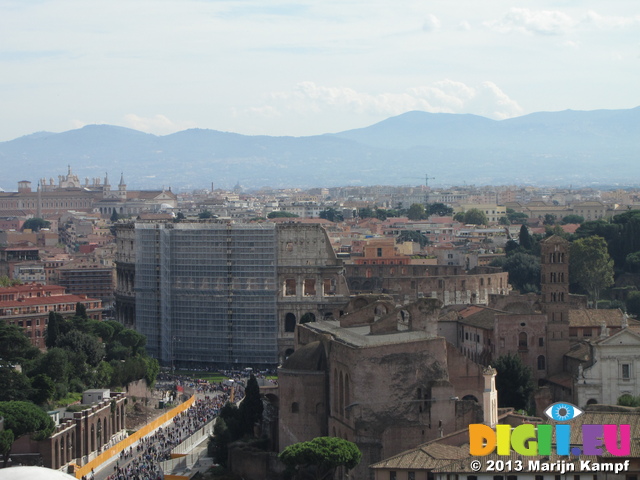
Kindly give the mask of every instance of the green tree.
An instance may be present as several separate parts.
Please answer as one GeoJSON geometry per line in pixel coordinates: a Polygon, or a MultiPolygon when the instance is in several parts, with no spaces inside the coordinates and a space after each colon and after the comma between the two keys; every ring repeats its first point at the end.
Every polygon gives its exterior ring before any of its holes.
{"type": "Polygon", "coordinates": [[[287,466],[290,471],[318,480],[333,478],[336,469],[342,466],[349,470],[355,468],[360,462],[362,455],[355,443],[336,437],[317,437],[310,441],[297,443],[285,448],[279,455],[280,460],[287,466]]]}
{"type": "Polygon", "coordinates": [[[518,289],[521,293],[538,292],[540,289],[540,261],[539,257],[529,254],[521,252],[517,252],[508,256],[503,265],[503,270],[509,273],[509,282],[514,288],[518,289]]]}
{"type": "Polygon", "coordinates": [[[341,212],[332,207],[330,207],[320,211],[319,216],[320,218],[328,220],[332,222],[341,222],[345,220],[341,212]]]}
{"type": "Polygon", "coordinates": [[[296,218],[299,216],[297,215],[289,212],[283,211],[272,211],[274,212],[270,212],[267,216],[268,219],[279,218],[296,218]]]}
{"type": "Polygon", "coordinates": [[[23,230],[28,229],[32,230],[33,232],[37,232],[44,228],[50,228],[51,224],[50,222],[43,219],[35,217],[36,218],[31,218],[25,221],[23,225],[23,230]]]}
{"type": "Polygon", "coordinates": [[[73,330],[68,333],[60,336],[56,342],[56,346],[71,352],[82,353],[87,363],[92,367],[96,367],[105,356],[105,346],[94,336],[77,330],[73,330]]]}
{"type": "Polygon", "coordinates": [[[575,240],[571,245],[570,250],[570,278],[581,286],[589,294],[597,309],[597,303],[601,291],[613,284],[614,280],[613,260],[610,257],[607,248],[607,244],[604,238],[597,236],[575,240]]]}
{"type": "Polygon", "coordinates": [[[409,208],[407,212],[407,218],[414,221],[421,220],[426,218],[426,214],[424,206],[421,204],[413,203],[409,208]]]}
{"type": "Polygon", "coordinates": [[[38,356],[39,352],[37,348],[32,346],[28,338],[25,334],[23,329],[16,325],[9,325],[4,320],[0,320],[0,360],[10,363],[21,363],[29,359],[33,359],[38,356]]]}
{"type": "Polygon", "coordinates": [[[419,232],[415,231],[403,230],[397,238],[397,242],[405,242],[407,241],[419,243],[422,248],[423,248],[428,244],[428,240],[426,236],[419,232]]]}
{"type": "Polygon", "coordinates": [[[510,225],[511,222],[509,221],[508,217],[504,216],[503,216],[499,218],[499,224],[502,225],[510,225]]]}
{"type": "Polygon", "coordinates": [[[147,384],[148,388],[153,388],[158,374],[160,371],[160,366],[157,360],[149,357],[145,357],[146,367],[145,377],[144,377],[147,384]]]}
{"type": "Polygon", "coordinates": [[[483,225],[487,225],[488,221],[485,213],[477,208],[472,208],[464,213],[464,224],[483,225]]]}
{"type": "Polygon", "coordinates": [[[201,219],[208,219],[213,218],[213,213],[208,210],[204,210],[198,214],[198,218],[201,219]]]}
{"type": "Polygon", "coordinates": [[[38,405],[42,405],[54,397],[55,391],[55,384],[46,374],[39,374],[34,377],[31,382],[31,385],[33,389],[33,393],[31,396],[31,400],[38,405]]]}
{"type": "Polygon", "coordinates": [[[636,316],[636,317],[640,316],[640,292],[634,291],[629,293],[627,296],[626,303],[626,309],[628,313],[636,316]]]}
{"type": "Polygon", "coordinates": [[[499,357],[493,366],[497,370],[496,383],[496,388],[498,392],[498,403],[499,407],[512,407],[518,410],[527,408],[530,402],[530,397],[534,390],[533,377],[530,369],[524,365],[519,355],[515,354],[507,354],[499,357]]]}
{"type": "Polygon", "coordinates": [[[507,217],[508,219],[511,224],[521,224],[526,223],[527,219],[529,218],[525,213],[521,212],[517,212],[513,209],[507,208],[506,213],[507,213],[507,217]]]}
{"type": "Polygon", "coordinates": [[[79,302],[76,303],[76,308],[75,312],[76,316],[84,319],[88,319],[86,307],[83,303],[79,302]]]}
{"type": "Polygon", "coordinates": [[[388,211],[384,209],[381,209],[377,208],[375,212],[375,214],[376,218],[382,221],[386,220],[388,217],[388,211]]]}
{"type": "Polygon", "coordinates": [[[114,209],[110,217],[110,221],[113,223],[114,223],[118,221],[120,217],[115,208],[114,209]]]}
{"type": "Polygon", "coordinates": [[[464,212],[458,212],[454,214],[453,219],[453,220],[457,222],[464,223],[464,212]]]}
{"type": "Polygon", "coordinates": [[[245,389],[245,396],[240,404],[239,411],[242,422],[243,432],[245,435],[254,436],[254,425],[262,422],[263,404],[260,394],[258,383],[254,375],[251,375],[247,382],[245,389]]]}
{"type": "Polygon", "coordinates": [[[435,202],[437,203],[427,204],[427,208],[425,210],[427,216],[435,215],[442,216],[449,216],[453,215],[453,208],[448,206],[443,203],[435,202]]]}
{"type": "Polygon", "coordinates": [[[634,252],[627,255],[625,259],[624,267],[625,271],[633,273],[640,273],[640,251],[634,252]]]}
{"type": "Polygon", "coordinates": [[[565,224],[580,224],[584,223],[584,217],[576,214],[571,214],[562,218],[562,223],[565,224]]]}
{"type": "Polygon", "coordinates": [[[48,324],[45,333],[45,343],[47,348],[51,348],[55,346],[57,339],[60,334],[61,326],[64,321],[63,317],[59,314],[50,310],[48,317],[48,324]]]}
{"type": "Polygon", "coordinates": [[[27,401],[33,393],[29,379],[25,374],[17,371],[11,366],[7,364],[0,366],[0,401],[27,401]]]}
{"type": "MultiPolygon", "coordinates": [[[[53,421],[46,412],[33,404],[29,402],[15,401],[9,402],[0,402],[0,417],[4,417],[4,426],[5,430],[11,431],[15,440],[27,434],[31,434],[35,440],[47,438],[54,430],[55,426],[53,421]]],[[[3,446],[4,466],[6,467],[9,459],[13,442],[9,442],[7,437],[4,437],[2,442],[3,446]]]]}
{"type": "Polygon", "coordinates": [[[523,224],[521,227],[519,234],[519,245],[527,251],[530,252],[533,246],[533,241],[530,234],[527,226],[523,224]]]}
{"type": "Polygon", "coordinates": [[[552,214],[545,214],[544,220],[543,223],[545,225],[554,225],[556,222],[556,216],[552,214]]]}
{"type": "Polygon", "coordinates": [[[12,279],[6,275],[2,275],[1,277],[0,275],[0,287],[10,287],[12,286],[21,284],[21,281],[17,279],[12,279]]]}
{"type": "Polygon", "coordinates": [[[375,214],[374,210],[368,207],[365,207],[358,209],[358,216],[363,219],[368,218],[372,218],[376,215],[375,214]]]}

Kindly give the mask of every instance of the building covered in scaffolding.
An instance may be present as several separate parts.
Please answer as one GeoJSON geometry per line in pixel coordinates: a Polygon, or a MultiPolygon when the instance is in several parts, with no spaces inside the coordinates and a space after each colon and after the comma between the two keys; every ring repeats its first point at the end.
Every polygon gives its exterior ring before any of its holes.
{"type": "Polygon", "coordinates": [[[214,366],[275,366],[293,351],[293,335],[297,324],[339,315],[348,297],[342,262],[336,258],[324,229],[318,225],[261,223],[243,224],[214,222],[140,222],[117,225],[117,259],[118,286],[116,292],[116,314],[119,321],[147,336],[147,351],[163,364],[185,367],[214,366]]]}

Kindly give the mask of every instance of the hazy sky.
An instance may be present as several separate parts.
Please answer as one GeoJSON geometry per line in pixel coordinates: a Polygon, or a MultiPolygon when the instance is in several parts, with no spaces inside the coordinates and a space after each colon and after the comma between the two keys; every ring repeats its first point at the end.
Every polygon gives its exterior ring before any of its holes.
{"type": "Polygon", "coordinates": [[[477,114],[498,119],[540,111],[634,108],[640,104],[640,11],[636,0],[505,1],[501,0],[374,0],[256,1],[133,0],[0,0],[0,142],[42,130],[59,132],[94,123],[120,125],[160,135],[195,127],[250,134],[311,135],[362,127],[410,110],[477,114]]]}

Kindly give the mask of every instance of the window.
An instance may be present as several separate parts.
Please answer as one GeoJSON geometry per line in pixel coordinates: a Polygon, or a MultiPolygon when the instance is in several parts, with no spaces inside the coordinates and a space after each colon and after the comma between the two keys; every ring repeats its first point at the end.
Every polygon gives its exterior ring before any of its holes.
{"type": "Polygon", "coordinates": [[[583,331],[583,337],[591,337],[592,335],[592,329],[590,328],[584,328],[583,331]]]}
{"type": "Polygon", "coordinates": [[[520,349],[524,348],[526,349],[528,345],[527,336],[528,335],[524,332],[520,332],[519,335],[518,345],[520,349]]]}
{"type": "Polygon", "coordinates": [[[408,474],[408,480],[415,480],[415,472],[413,471],[409,471],[408,474]]]}
{"type": "Polygon", "coordinates": [[[541,355],[537,357],[537,366],[538,370],[545,370],[546,366],[545,356],[541,355]]]}
{"type": "Polygon", "coordinates": [[[296,281],[293,277],[289,279],[285,279],[285,295],[288,296],[292,296],[296,295],[296,281]]]}
{"type": "Polygon", "coordinates": [[[293,402],[291,406],[291,412],[294,413],[299,413],[299,404],[297,402],[293,402]]]}
{"type": "Polygon", "coordinates": [[[382,248],[377,248],[377,257],[382,257],[382,248]]]}
{"type": "Polygon", "coordinates": [[[538,342],[539,347],[543,347],[544,345],[544,337],[539,337],[538,342]]]}
{"type": "Polygon", "coordinates": [[[315,283],[315,279],[306,279],[304,280],[303,289],[303,295],[308,296],[314,296],[316,293],[315,283]]]}
{"type": "Polygon", "coordinates": [[[397,480],[397,472],[395,471],[390,471],[389,474],[389,480],[397,480]]]}
{"type": "Polygon", "coordinates": [[[630,380],[631,375],[630,373],[631,365],[629,364],[622,364],[621,367],[622,379],[625,380],[630,380]]]}

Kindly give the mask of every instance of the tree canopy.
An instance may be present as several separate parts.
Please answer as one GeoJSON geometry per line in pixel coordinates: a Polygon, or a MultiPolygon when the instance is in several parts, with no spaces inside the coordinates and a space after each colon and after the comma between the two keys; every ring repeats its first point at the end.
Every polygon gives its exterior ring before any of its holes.
{"type": "Polygon", "coordinates": [[[33,232],[37,232],[44,228],[50,228],[51,224],[50,222],[38,217],[34,217],[29,219],[24,222],[23,226],[23,230],[28,229],[32,230],[33,232]]]}
{"type": "Polygon", "coordinates": [[[488,220],[484,212],[476,208],[471,208],[465,212],[463,220],[465,224],[484,225],[488,225],[488,220]]]}
{"type": "Polygon", "coordinates": [[[320,218],[328,220],[332,222],[340,222],[344,221],[343,214],[334,208],[330,207],[323,210],[318,214],[320,218]]]}
{"type": "Polygon", "coordinates": [[[415,231],[403,230],[397,238],[397,241],[402,242],[410,241],[411,242],[415,242],[420,244],[421,248],[423,248],[429,243],[427,237],[419,232],[415,231]]]}
{"type": "Polygon", "coordinates": [[[411,220],[420,220],[426,218],[426,212],[424,206],[421,204],[413,203],[407,211],[407,218],[411,220]]]}
{"type": "Polygon", "coordinates": [[[435,202],[437,203],[432,203],[427,205],[426,212],[427,216],[435,215],[442,216],[449,216],[453,215],[453,208],[448,206],[443,203],[435,202]]]}
{"type": "Polygon", "coordinates": [[[317,437],[310,441],[297,443],[286,448],[280,453],[279,458],[290,470],[317,480],[332,478],[335,471],[338,467],[343,466],[348,470],[355,468],[360,462],[362,455],[355,443],[336,437],[317,437]]]}
{"type": "Polygon", "coordinates": [[[27,434],[33,434],[35,440],[47,438],[54,431],[55,427],[54,423],[50,416],[43,410],[32,403],[20,401],[11,401],[7,402],[0,402],[0,417],[4,417],[4,424],[5,432],[10,430],[11,434],[3,434],[0,440],[0,448],[4,458],[4,465],[6,466],[10,455],[13,442],[19,438],[27,434]]]}
{"type": "Polygon", "coordinates": [[[597,308],[597,303],[601,291],[614,283],[614,271],[613,267],[614,263],[609,254],[607,248],[607,244],[604,238],[597,236],[588,237],[576,240],[571,244],[570,251],[570,278],[582,287],[587,292],[597,308]]]}
{"type": "Polygon", "coordinates": [[[518,410],[527,408],[530,402],[530,397],[534,390],[533,377],[530,369],[525,365],[517,354],[509,354],[498,357],[493,367],[497,370],[496,383],[496,388],[498,392],[498,403],[499,407],[512,407],[518,410]]]}

